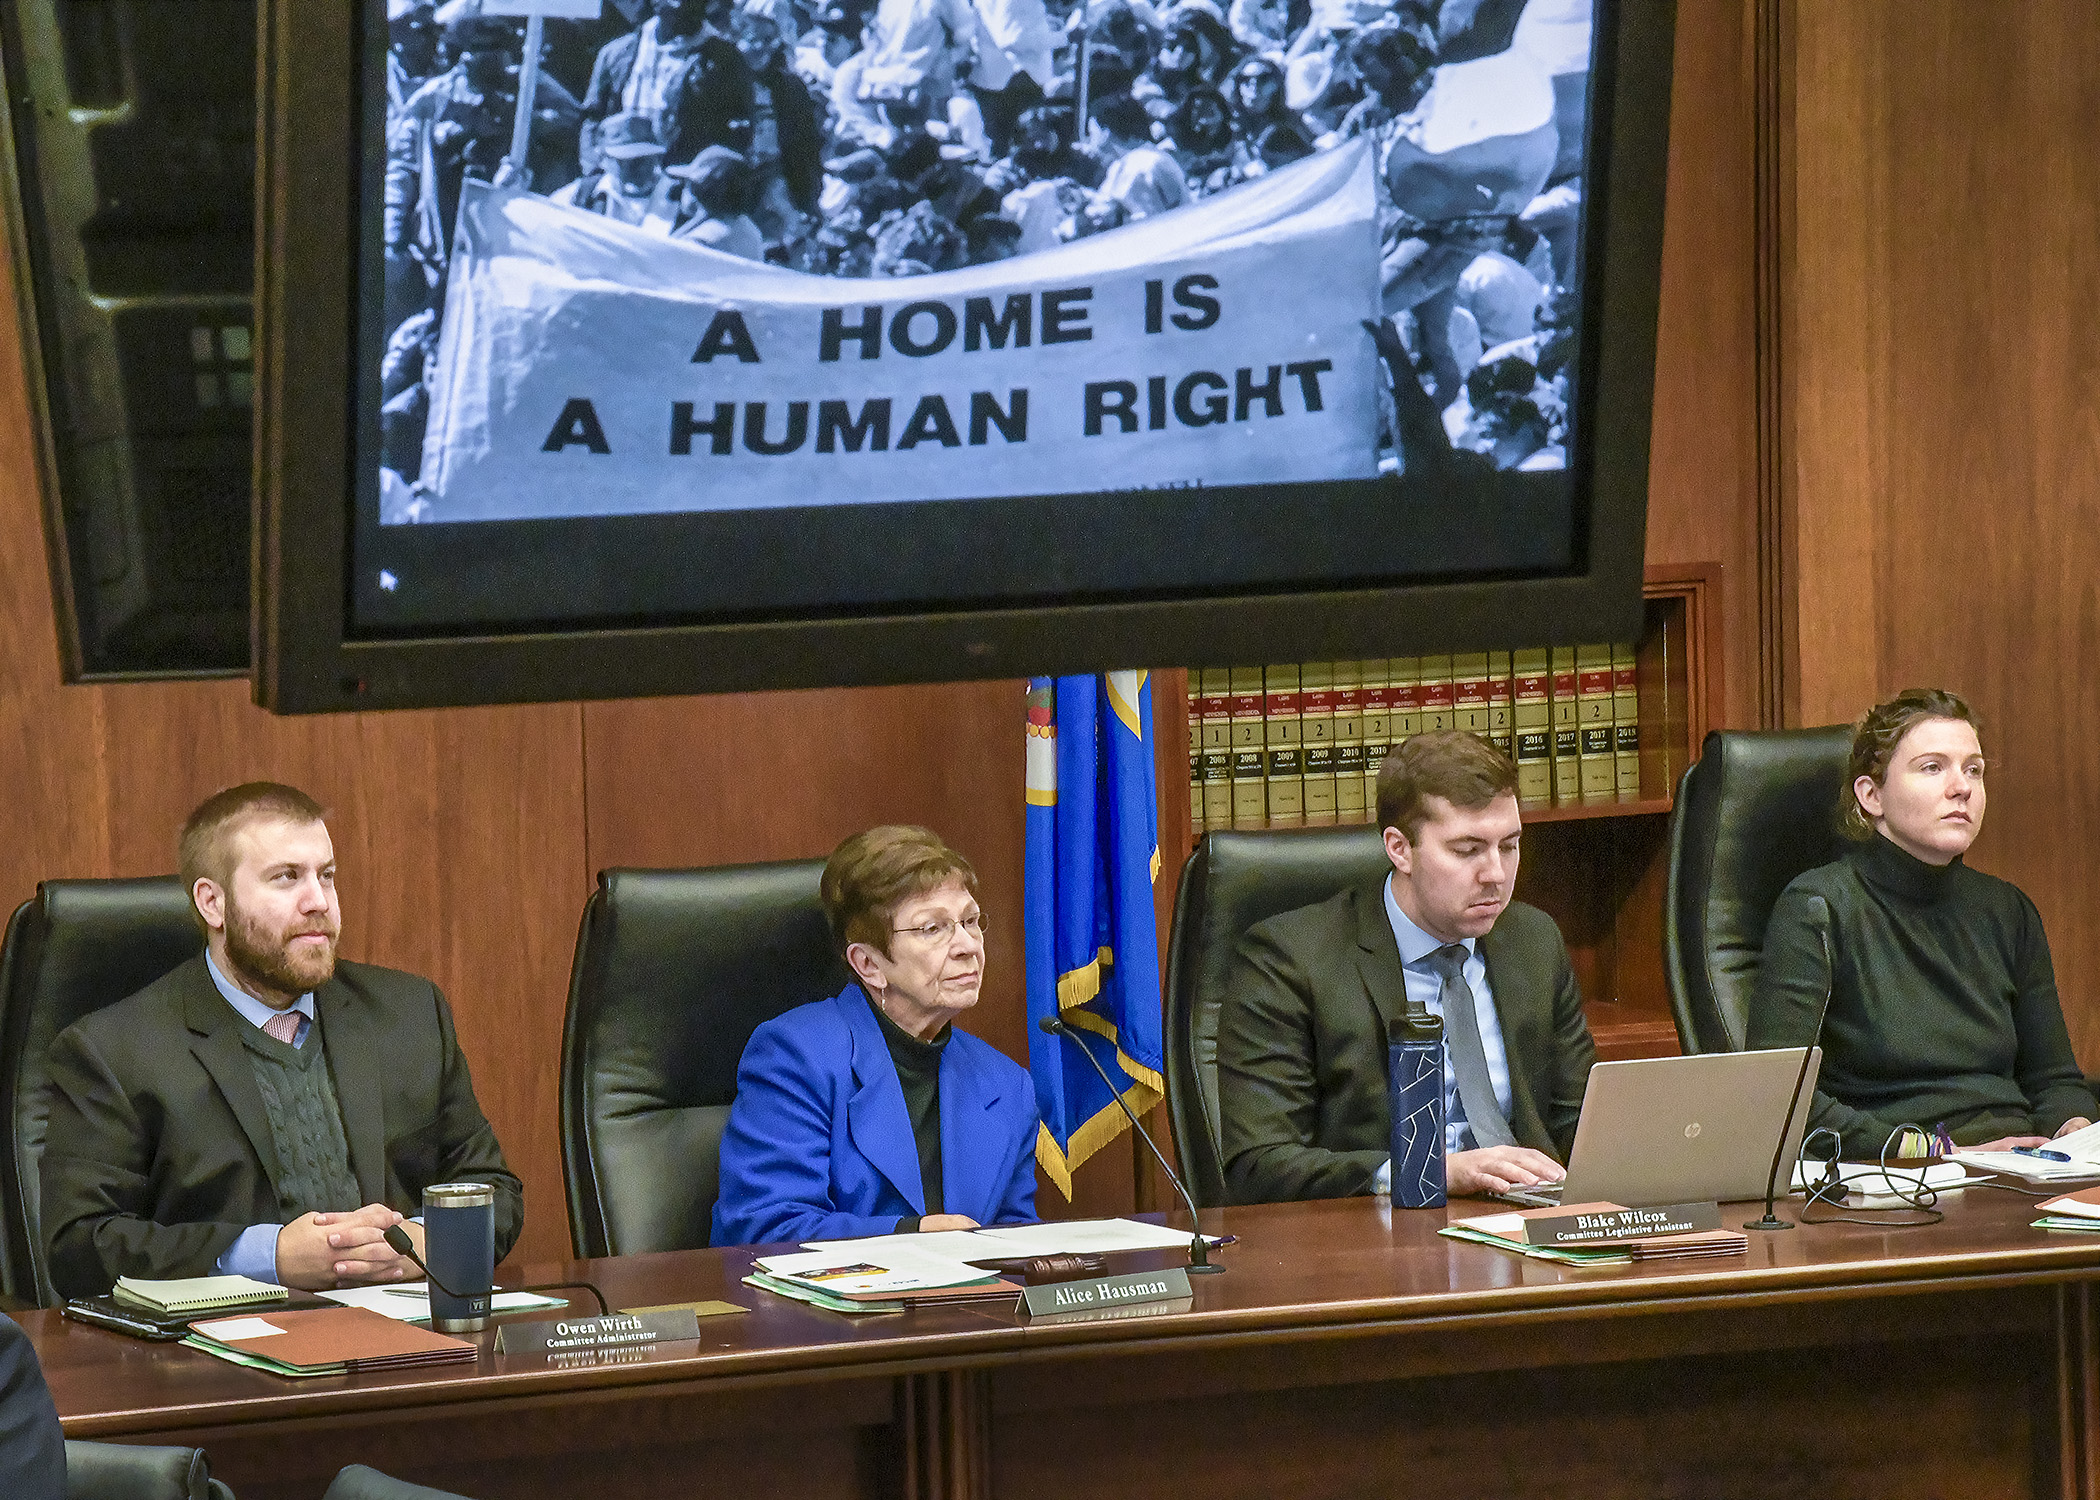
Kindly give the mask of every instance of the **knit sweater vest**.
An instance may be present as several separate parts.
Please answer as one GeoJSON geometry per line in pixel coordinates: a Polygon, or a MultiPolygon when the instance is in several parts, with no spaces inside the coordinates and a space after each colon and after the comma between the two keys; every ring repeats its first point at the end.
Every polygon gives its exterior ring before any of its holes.
{"type": "Polygon", "coordinates": [[[243,1037],[268,1118],[279,1168],[279,1206],[287,1222],[307,1212],[337,1212],[357,1209],[364,1201],[350,1162],[340,1111],[326,1059],[319,1020],[311,1024],[303,1046],[295,1048],[250,1027],[243,1037]]]}

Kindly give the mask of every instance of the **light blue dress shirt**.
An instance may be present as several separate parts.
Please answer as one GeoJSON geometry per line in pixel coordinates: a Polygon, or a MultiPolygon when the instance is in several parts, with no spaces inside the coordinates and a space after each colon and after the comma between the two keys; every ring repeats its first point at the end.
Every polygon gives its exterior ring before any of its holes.
{"type": "MultiPolygon", "coordinates": [[[[271,1283],[277,1280],[275,1249],[281,1224],[258,1224],[246,1228],[215,1262],[214,1273],[224,1275],[240,1275],[271,1283]]],[[[206,961],[210,975],[219,992],[235,1010],[259,1030],[276,1013],[272,1008],[238,988],[221,972],[207,952],[206,961]]],[[[301,995],[292,1008],[304,1018],[294,1046],[301,1046],[310,1033],[316,1013],[312,992],[301,995]]]]}
{"type": "MultiPolygon", "coordinates": [[[[1421,1003],[1430,1013],[1441,1017],[1442,976],[1426,960],[1446,943],[1419,928],[1400,908],[1389,876],[1382,888],[1385,908],[1399,951],[1408,1001],[1421,1003]]],[[[1506,1118],[1514,1107],[1506,1048],[1484,961],[1473,938],[1463,942],[1468,955],[1460,971],[1474,994],[1476,1015],[1486,1069],[1497,1102],[1506,1118]]],[[[1444,1070],[1448,1152],[1474,1149],[1477,1144],[1470,1124],[1456,1118],[1458,1101],[1457,1079],[1447,1046],[1444,1070]]],[[[1376,1193],[1390,1192],[1390,1161],[1385,1163],[1373,1184],[1376,1193]]]]}

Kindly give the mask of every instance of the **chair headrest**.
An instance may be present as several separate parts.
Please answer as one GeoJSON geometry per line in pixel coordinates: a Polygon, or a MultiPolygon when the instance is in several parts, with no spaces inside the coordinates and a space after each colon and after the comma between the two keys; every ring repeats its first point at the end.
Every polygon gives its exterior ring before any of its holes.
{"type": "Polygon", "coordinates": [[[1692,1027],[1691,1039],[1703,1051],[1742,1047],[1767,924],[1776,898],[1797,875],[1841,856],[1846,844],[1838,825],[1852,735],[1849,725],[1785,731],[1718,731],[1708,736],[1701,758],[1685,776],[1672,833],[1671,886],[1668,908],[1674,984],[1692,1027]]]}
{"type": "Polygon", "coordinates": [[[0,1263],[0,1290],[26,1301],[47,1303],[52,1295],[43,1275],[37,1174],[47,1119],[45,1056],[56,1036],[82,1017],[132,995],[196,955],[205,945],[180,878],[170,876],[137,879],[48,881],[12,915],[0,957],[0,1112],[11,1133],[13,1149],[0,1159],[0,1199],[4,1199],[6,1232],[0,1263]]]}

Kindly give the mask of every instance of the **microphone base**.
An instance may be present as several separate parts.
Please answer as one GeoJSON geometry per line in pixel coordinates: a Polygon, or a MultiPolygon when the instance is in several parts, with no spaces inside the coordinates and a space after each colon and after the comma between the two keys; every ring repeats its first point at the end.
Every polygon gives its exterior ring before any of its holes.
{"type": "Polygon", "coordinates": [[[1191,1264],[1184,1268],[1188,1275],[1223,1274],[1227,1268],[1222,1265],[1213,1263],[1191,1264]]]}
{"type": "Polygon", "coordinates": [[[1778,1218],[1769,1212],[1759,1220],[1744,1223],[1743,1228],[1747,1230],[1760,1231],[1770,1231],[1791,1230],[1797,1227],[1794,1223],[1778,1218]]]}

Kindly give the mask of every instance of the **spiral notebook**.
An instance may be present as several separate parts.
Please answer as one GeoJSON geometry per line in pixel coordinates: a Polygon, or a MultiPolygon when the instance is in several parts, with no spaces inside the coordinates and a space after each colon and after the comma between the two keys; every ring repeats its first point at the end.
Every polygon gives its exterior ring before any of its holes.
{"type": "Polygon", "coordinates": [[[152,1280],[120,1277],[112,1293],[114,1300],[165,1315],[178,1315],[249,1306],[263,1306],[285,1302],[290,1295],[285,1287],[237,1275],[227,1275],[180,1279],[152,1280]]]}

